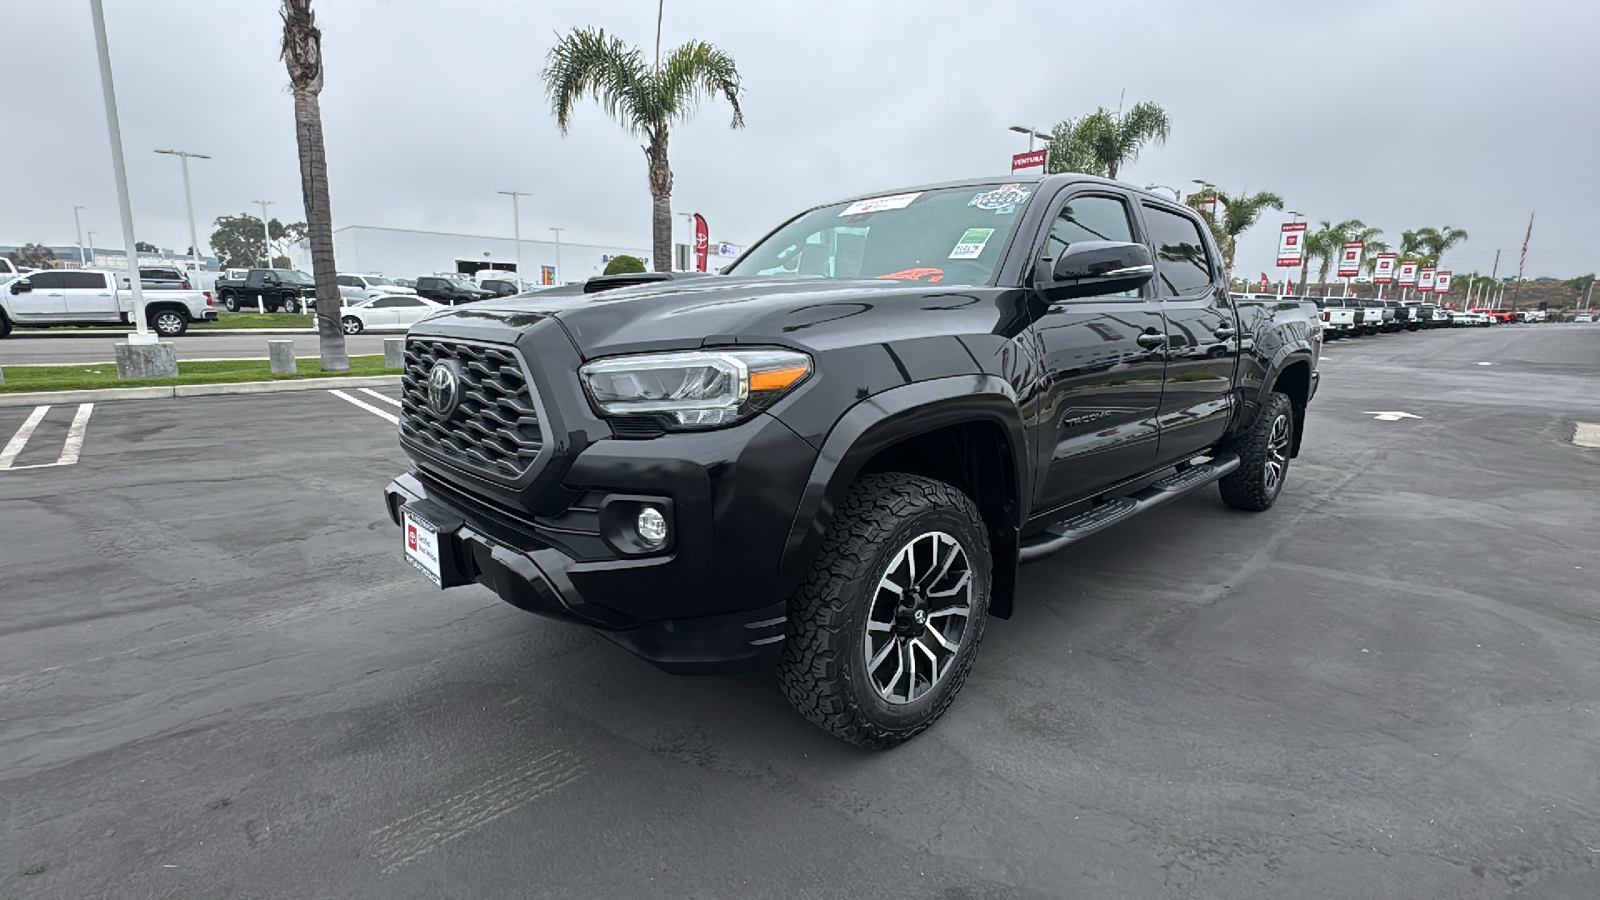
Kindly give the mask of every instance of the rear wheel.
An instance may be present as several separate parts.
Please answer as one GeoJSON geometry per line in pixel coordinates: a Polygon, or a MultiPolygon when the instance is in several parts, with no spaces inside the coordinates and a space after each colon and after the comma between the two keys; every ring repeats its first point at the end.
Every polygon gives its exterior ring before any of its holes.
{"type": "Polygon", "coordinates": [[[224,308],[229,312],[238,312],[240,307],[237,297],[232,293],[225,293],[222,298],[224,308]]]}
{"type": "Polygon", "coordinates": [[[150,316],[150,325],[160,336],[171,337],[183,335],[188,329],[188,318],[180,312],[169,310],[158,310],[150,316]]]}
{"type": "Polygon", "coordinates": [[[1240,467],[1219,481],[1222,500],[1234,508],[1250,511],[1264,511],[1272,506],[1282,489],[1288,470],[1295,426],[1292,404],[1287,395],[1272,391],[1254,422],[1232,440],[1227,448],[1240,456],[1240,467]]]}
{"type": "Polygon", "coordinates": [[[780,684],[791,702],[810,721],[847,742],[872,750],[901,744],[930,727],[949,707],[971,668],[989,607],[991,560],[986,528],[973,501],[957,488],[928,478],[898,473],[868,475],[857,481],[836,512],[809,575],[789,603],[789,636],[779,667],[780,684]]]}

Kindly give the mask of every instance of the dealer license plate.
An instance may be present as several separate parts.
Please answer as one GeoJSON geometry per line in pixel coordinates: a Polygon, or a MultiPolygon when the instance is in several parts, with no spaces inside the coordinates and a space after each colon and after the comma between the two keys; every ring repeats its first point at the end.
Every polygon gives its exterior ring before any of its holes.
{"type": "Polygon", "coordinates": [[[437,529],[430,523],[413,515],[409,510],[403,510],[403,545],[405,558],[431,580],[434,584],[442,587],[440,568],[439,541],[437,529]]]}

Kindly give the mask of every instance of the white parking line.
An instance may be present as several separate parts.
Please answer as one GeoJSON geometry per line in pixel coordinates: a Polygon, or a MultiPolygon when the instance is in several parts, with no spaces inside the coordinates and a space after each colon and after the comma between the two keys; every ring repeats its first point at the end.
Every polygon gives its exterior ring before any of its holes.
{"type": "Polygon", "coordinates": [[[360,391],[386,403],[391,404],[397,407],[401,406],[401,401],[381,393],[368,388],[359,388],[360,391]]]}
{"type": "Polygon", "coordinates": [[[340,390],[330,390],[329,393],[395,424],[399,425],[399,418],[391,413],[373,406],[340,390]]]}
{"type": "Polygon", "coordinates": [[[60,454],[55,462],[20,466],[14,465],[38,426],[52,407],[48,405],[36,407],[0,453],[0,471],[12,471],[74,465],[79,461],[89,420],[95,407],[93,403],[79,404],[60,454]]]}
{"type": "Polygon", "coordinates": [[[37,406],[0,453],[0,470],[10,469],[13,463],[22,451],[39,423],[48,412],[51,406],[37,406]]]}

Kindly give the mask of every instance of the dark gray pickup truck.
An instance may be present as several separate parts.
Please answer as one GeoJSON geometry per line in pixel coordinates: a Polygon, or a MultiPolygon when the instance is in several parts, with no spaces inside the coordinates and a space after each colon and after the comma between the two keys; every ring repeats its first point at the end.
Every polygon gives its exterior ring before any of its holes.
{"type": "Polygon", "coordinates": [[[1213,483],[1236,509],[1266,511],[1281,492],[1316,385],[1322,324],[1311,302],[1232,298],[1210,233],[1191,209],[1114,181],[1059,175],[939,184],[856,198],[811,209],[782,224],[719,275],[637,274],[475,304],[426,319],[407,334],[400,440],[413,465],[385,489],[389,514],[403,530],[403,557],[441,588],[480,583],[519,608],[587,626],[668,671],[696,673],[775,667],[786,695],[806,717],[846,741],[879,749],[911,739],[944,713],[969,673],[988,616],[1011,617],[1018,566],[1213,483]]]}

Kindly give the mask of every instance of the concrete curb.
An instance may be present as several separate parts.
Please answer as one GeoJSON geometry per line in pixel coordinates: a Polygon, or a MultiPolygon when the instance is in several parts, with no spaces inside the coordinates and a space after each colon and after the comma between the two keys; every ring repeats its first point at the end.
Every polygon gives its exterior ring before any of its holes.
{"type": "MultiPolygon", "coordinates": [[[[14,330],[5,340],[52,339],[58,338],[89,339],[113,339],[126,340],[131,332],[107,330],[77,329],[66,330],[44,329],[39,330],[18,328],[14,330]]],[[[173,340],[196,336],[302,335],[315,336],[319,333],[311,328],[191,329],[182,336],[173,340]]]]}
{"type": "Polygon", "coordinates": [[[180,385],[0,394],[0,407],[29,406],[63,403],[102,402],[120,400],[140,400],[244,394],[257,394],[395,385],[400,382],[400,375],[320,377],[278,381],[180,385]]]}

